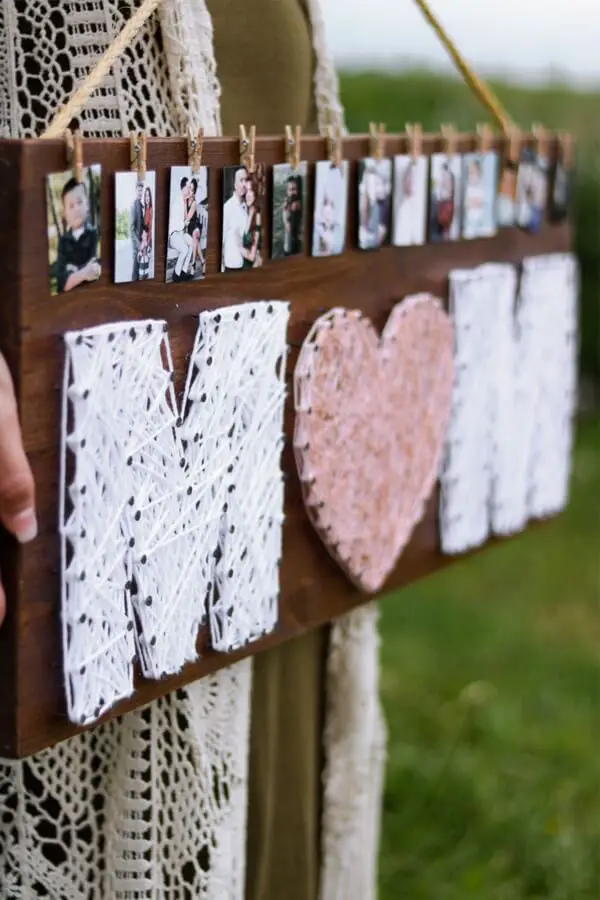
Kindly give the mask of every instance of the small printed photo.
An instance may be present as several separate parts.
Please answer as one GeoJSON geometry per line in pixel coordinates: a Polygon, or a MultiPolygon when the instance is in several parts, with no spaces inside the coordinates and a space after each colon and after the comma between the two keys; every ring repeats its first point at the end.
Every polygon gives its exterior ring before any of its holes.
{"type": "Polygon", "coordinates": [[[497,223],[499,228],[511,227],[515,226],[517,215],[517,194],[518,162],[511,159],[506,159],[503,166],[498,192],[497,209],[497,223]]]}
{"type": "Polygon", "coordinates": [[[312,246],[312,252],[314,257],[327,257],[341,254],[344,250],[346,239],[349,166],[347,161],[342,161],[338,167],[331,161],[319,161],[316,166],[314,222],[312,246]]]}
{"type": "Polygon", "coordinates": [[[463,200],[463,238],[468,239],[491,237],[497,233],[496,206],[498,183],[498,154],[494,151],[465,153],[463,181],[464,185],[463,200]]]}
{"type": "Polygon", "coordinates": [[[209,215],[208,196],[209,168],[201,166],[198,172],[194,173],[191,166],[171,167],[168,233],[166,260],[166,283],[199,280],[204,278],[206,273],[206,253],[209,215]]]}
{"type": "Polygon", "coordinates": [[[288,163],[273,166],[272,248],[272,259],[280,259],[304,253],[305,237],[307,182],[307,162],[301,162],[296,170],[288,163]]]}
{"type": "Polygon", "coordinates": [[[572,172],[566,168],[563,162],[558,161],[555,168],[551,204],[551,215],[552,221],[557,223],[565,221],[569,216],[572,194],[572,172]]]}
{"type": "Polygon", "coordinates": [[[98,280],[101,274],[100,203],[101,168],[98,164],[82,169],[82,180],[78,182],[72,171],[50,174],[47,179],[47,220],[50,286],[52,295],[68,292],[81,285],[98,280]]]}
{"type": "Polygon", "coordinates": [[[431,156],[431,185],[429,215],[429,225],[430,241],[435,242],[454,241],[460,237],[461,207],[462,156],[458,154],[451,155],[439,153],[431,156]]]}
{"type": "Polygon", "coordinates": [[[264,241],[264,227],[263,212],[266,192],[265,187],[266,170],[264,164],[258,163],[252,173],[243,165],[227,167],[223,169],[223,218],[221,271],[226,272],[257,268],[263,265],[264,241]]]}
{"type": "Polygon", "coordinates": [[[392,159],[381,159],[367,158],[359,162],[358,183],[358,244],[360,248],[365,250],[379,248],[390,241],[391,222],[392,182],[392,159]]]}
{"type": "Polygon", "coordinates": [[[548,196],[548,161],[531,148],[523,148],[519,168],[517,184],[517,224],[522,228],[533,233],[541,231],[545,216],[548,196]]]}
{"type": "Polygon", "coordinates": [[[135,282],[155,278],[155,214],[156,176],[155,172],[147,172],[144,181],[140,180],[137,172],[120,172],[115,174],[115,209],[116,213],[115,236],[115,283],[135,282]]]}
{"type": "Polygon", "coordinates": [[[428,185],[428,156],[397,155],[394,159],[393,220],[393,234],[392,243],[396,246],[422,245],[426,242],[428,185]]]}

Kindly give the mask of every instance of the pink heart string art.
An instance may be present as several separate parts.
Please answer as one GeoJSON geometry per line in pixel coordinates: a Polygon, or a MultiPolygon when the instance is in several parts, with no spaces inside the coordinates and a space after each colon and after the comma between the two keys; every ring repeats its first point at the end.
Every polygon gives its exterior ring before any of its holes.
{"type": "Polygon", "coordinates": [[[316,321],[301,348],[294,374],[295,429],[294,448],[307,513],[325,545],[354,584],[367,593],[378,591],[394,568],[425,508],[437,478],[451,409],[454,371],[452,322],[439,301],[428,293],[409,297],[394,307],[381,337],[369,320],[359,312],[336,307],[316,321]]]}

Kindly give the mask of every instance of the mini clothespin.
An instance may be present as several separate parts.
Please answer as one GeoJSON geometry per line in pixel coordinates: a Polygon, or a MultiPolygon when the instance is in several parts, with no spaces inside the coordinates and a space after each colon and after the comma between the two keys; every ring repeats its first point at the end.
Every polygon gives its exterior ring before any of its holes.
{"type": "Polygon", "coordinates": [[[65,132],[65,140],[67,155],[67,163],[69,168],[72,169],[74,177],[79,184],[83,181],[83,152],[81,136],[79,131],[72,132],[70,129],[65,132]]]}
{"type": "Polygon", "coordinates": [[[385,153],[385,149],[386,127],[384,123],[377,124],[372,122],[369,129],[370,135],[370,156],[378,160],[383,160],[385,153]]]}
{"type": "Polygon", "coordinates": [[[453,124],[441,125],[441,132],[446,144],[446,152],[448,156],[453,156],[456,152],[458,140],[458,132],[453,124]]]}
{"type": "Polygon", "coordinates": [[[532,132],[536,141],[538,157],[542,159],[547,159],[548,155],[549,134],[543,125],[537,123],[532,125],[532,132]]]}
{"type": "Polygon", "coordinates": [[[422,154],[423,134],[422,127],[420,123],[411,124],[407,123],[405,127],[408,138],[409,147],[409,151],[414,161],[422,154]]]}
{"type": "Polygon", "coordinates": [[[256,129],[255,125],[250,126],[249,134],[246,133],[246,129],[244,125],[240,125],[239,131],[240,139],[240,163],[245,166],[248,172],[251,174],[255,171],[255,151],[256,129]]]}
{"type": "Polygon", "coordinates": [[[326,137],[327,145],[327,151],[328,159],[337,167],[339,167],[342,161],[342,142],[341,129],[330,124],[327,127],[326,137]]]}
{"type": "Polygon", "coordinates": [[[477,132],[479,139],[479,151],[482,153],[486,153],[492,148],[494,133],[491,127],[486,123],[477,125],[477,132]]]}
{"type": "Polygon", "coordinates": [[[202,164],[202,159],[204,136],[204,128],[199,129],[196,136],[190,127],[188,137],[188,163],[191,169],[192,175],[197,175],[200,171],[202,164]]]}
{"type": "Polygon", "coordinates": [[[145,133],[141,133],[132,132],[130,136],[130,146],[131,150],[130,154],[131,166],[132,171],[137,172],[139,182],[144,182],[146,177],[147,165],[147,137],[145,133]]]}
{"type": "Polygon", "coordinates": [[[288,163],[295,172],[298,169],[300,164],[301,140],[302,131],[301,126],[297,125],[295,129],[295,133],[292,132],[291,126],[287,125],[285,130],[286,150],[286,157],[288,163]]]}

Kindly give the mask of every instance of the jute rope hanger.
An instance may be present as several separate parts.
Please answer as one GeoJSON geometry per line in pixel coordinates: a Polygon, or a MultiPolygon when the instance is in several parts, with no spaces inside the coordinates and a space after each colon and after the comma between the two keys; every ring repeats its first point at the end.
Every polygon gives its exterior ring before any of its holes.
{"type": "Polygon", "coordinates": [[[505,135],[509,136],[515,130],[515,124],[496,96],[491,89],[476,73],[466,61],[433,11],[428,0],[414,0],[448,52],[467,85],[488,110],[505,135]]]}
{"type": "Polygon", "coordinates": [[[145,0],[107,49],[101,58],[68,101],[59,111],[41,137],[47,139],[54,139],[61,138],[69,127],[73,119],[81,113],[90,97],[101,85],[113,66],[132,43],[146,22],[164,0],[145,0]]]}

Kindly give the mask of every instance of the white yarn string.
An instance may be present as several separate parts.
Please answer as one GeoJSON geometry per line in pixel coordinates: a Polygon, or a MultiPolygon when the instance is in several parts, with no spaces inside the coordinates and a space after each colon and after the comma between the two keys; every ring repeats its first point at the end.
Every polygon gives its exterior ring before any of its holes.
{"type": "Polygon", "coordinates": [[[75,476],[68,490],[73,507],[67,518],[62,505],[64,641],[70,715],[77,721],[89,721],[132,690],[133,609],[143,673],[155,678],[178,671],[196,656],[196,637],[208,600],[213,647],[223,651],[234,650],[272,630],[277,622],[283,512],[283,483],[280,463],[285,392],[284,382],[288,304],[260,302],[202,314],[190,363],[182,410],[178,411],[173,387],[174,369],[164,323],[151,321],[107,325],[66,335],[68,386],[63,415],[62,487],[65,491],[66,449],[74,456],[75,476]],[[67,406],[72,404],[73,428],[67,433],[67,406]]]}
{"type": "Polygon", "coordinates": [[[539,358],[543,361],[539,369],[536,427],[532,440],[529,461],[528,506],[530,518],[541,518],[561,512],[567,504],[571,469],[577,397],[578,321],[579,271],[576,257],[572,254],[554,254],[525,260],[521,289],[521,307],[531,311],[541,331],[539,358]]]}
{"type": "Polygon", "coordinates": [[[453,414],[448,434],[441,484],[440,522],[442,547],[446,553],[459,553],[483,543],[490,533],[511,534],[523,529],[529,519],[559,512],[567,503],[576,391],[577,264],[572,254],[555,254],[525,261],[518,305],[516,301],[516,271],[510,266],[487,265],[474,270],[458,271],[451,274],[451,307],[455,324],[456,373],[453,414]]]}
{"type": "Polygon", "coordinates": [[[187,412],[184,432],[188,447],[191,482],[210,481],[204,496],[207,508],[203,517],[212,521],[211,547],[218,550],[207,592],[212,644],[217,650],[233,650],[273,629],[277,620],[283,510],[283,481],[280,468],[285,390],[286,334],[289,311],[285,303],[255,303],[202,314],[189,369],[183,407],[187,412]],[[195,442],[196,434],[204,437],[195,442]]]}

